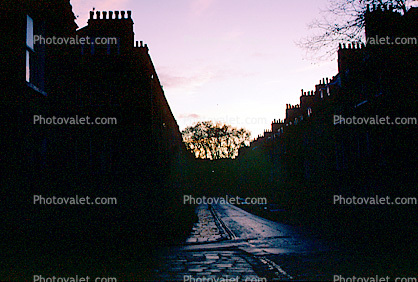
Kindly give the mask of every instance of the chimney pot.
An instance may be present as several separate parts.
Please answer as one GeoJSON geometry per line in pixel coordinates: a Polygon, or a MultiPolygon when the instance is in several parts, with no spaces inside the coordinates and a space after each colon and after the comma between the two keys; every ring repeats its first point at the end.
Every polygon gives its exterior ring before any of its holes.
{"type": "Polygon", "coordinates": [[[109,19],[113,19],[113,11],[109,11],[109,19]]]}
{"type": "Polygon", "coordinates": [[[103,19],[107,19],[107,12],[105,11],[102,12],[103,16],[103,19]]]}
{"type": "Polygon", "coordinates": [[[138,44],[139,46],[139,42],[137,40],[136,42],[135,45],[136,43],[135,47],[139,47],[138,44]]]}
{"type": "Polygon", "coordinates": [[[140,41],[140,46],[143,47],[143,41],[140,41]]]}
{"type": "Polygon", "coordinates": [[[96,18],[99,19],[100,19],[100,13],[98,10],[96,13],[96,18]]]}
{"type": "Polygon", "coordinates": [[[115,19],[119,19],[119,14],[120,12],[119,11],[115,11],[115,19]]]}
{"type": "Polygon", "coordinates": [[[121,19],[125,19],[125,11],[121,11],[121,19]]]}
{"type": "Polygon", "coordinates": [[[92,11],[90,11],[90,19],[93,19],[94,15],[94,12],[92,11]]]}
{"type": "Polygon", "coordinates": [[[130,10],[128,11],[127,12],[128,19],[131,19],[132,10],[131,12],[130,10]]]}

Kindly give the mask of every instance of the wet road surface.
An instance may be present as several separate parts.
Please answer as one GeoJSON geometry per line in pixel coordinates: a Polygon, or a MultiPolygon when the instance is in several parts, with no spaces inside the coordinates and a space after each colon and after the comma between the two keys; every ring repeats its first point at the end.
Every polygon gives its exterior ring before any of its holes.
{"type": "Polygon", "coordinates": [[[297,280],[320,281],[332,280],[332,275],[338,274],[337,270],[347,258],[334,248],[320,240],[302,234],[293,227],[268,220],[249,213],[235,206],[229,204],[219,205],[200,205],[196,210],[198,221],[193,228],[192,233],[184,245],[165,249],[159,260],[160,264],[155,273],[160,281],[194,281],[190,278],[236,279],[235,281],[292,281],[297,280]]]}

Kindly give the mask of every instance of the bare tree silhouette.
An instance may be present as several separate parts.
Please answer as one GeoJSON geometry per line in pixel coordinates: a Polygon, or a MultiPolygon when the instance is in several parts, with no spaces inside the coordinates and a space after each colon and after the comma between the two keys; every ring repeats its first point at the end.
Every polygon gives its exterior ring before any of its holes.
{"type": "Polygon", "coordinates": [[[413,1],[403,0],[329,0],[328,7],[320,13],[321,17],[310,23],[308,27],[311,30],[316,30],[317,32],[296,42],[297,45],[307,51],[307,55],[310,59],[317,60],[330,59],[335,53],[338,48],[339,43],[350,43],[355,41],[364,43],[365,15],[368,7],[379,7],[397,11],[403,14],[407,12],[408,7],[408,3],[413,1]]]}
{"type": "Polygon", "coordinates": [[[250,132],[243,128],[238,129],[229,125],[218,123],[215,124],[211,121],[206,121],[202,122],[198,122],[196,125],[187,127],[182,131],[183,141],[186,145],[187,149],[193,153],[198,158],[207,159],[235,158],[238,154],[238,149],[249,144],[250,132]]]}

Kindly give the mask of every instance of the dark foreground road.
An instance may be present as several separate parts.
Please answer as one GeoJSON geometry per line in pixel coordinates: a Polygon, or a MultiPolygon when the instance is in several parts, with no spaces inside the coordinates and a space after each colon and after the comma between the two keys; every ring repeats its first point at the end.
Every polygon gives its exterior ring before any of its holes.
{"type": "Polygon", "coordinates": [[[347,275],[347,268],[355,268],[359,265],[350,265],[350,255],[339,248],[326,243],[319,238],[308,236],[289,226],[258,217],[230,204],[209,206],[205,205],[199,206],[196,210],[199,220],[195,225],[192,233],[184,245],[170,248],[163,251],[160,255],[159,266],[156,272],[156,277],[163,281],[193,281],[198,278],[205,278],[211,281],[222,278],[232,281],[293,281],[297,280],[320,281],[332,280],[333,275],[347,275]]]}

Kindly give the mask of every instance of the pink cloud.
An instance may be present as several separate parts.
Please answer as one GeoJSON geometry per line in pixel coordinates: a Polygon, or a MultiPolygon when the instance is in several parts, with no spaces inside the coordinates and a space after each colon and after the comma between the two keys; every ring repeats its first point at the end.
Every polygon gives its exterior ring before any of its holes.
{"type": "Polygon", "coordinates": [[[200,117],[200,115],[196,114],[180,114],[179,117],[181,119],[199,119],[200,117]]]}
{"type": "Polygon", "coordinates": [[[197,16],[201,15],[203,13],[212,5],[215,0],[192,0],[191,3],[191,11],[192,15],[197,16]]]}
{"type": "Polygon", "coordinates": [[[163,70],[159,72],[159,78],[162,84],[166,88],[182,89],[185,94],[191,94],[195,93],[197,89],[205,84],[211,80],[214,76],[213,72],[209,71],[200,71],[190,75],[183,75],[172,74],[171,72],[163,70]]]}

